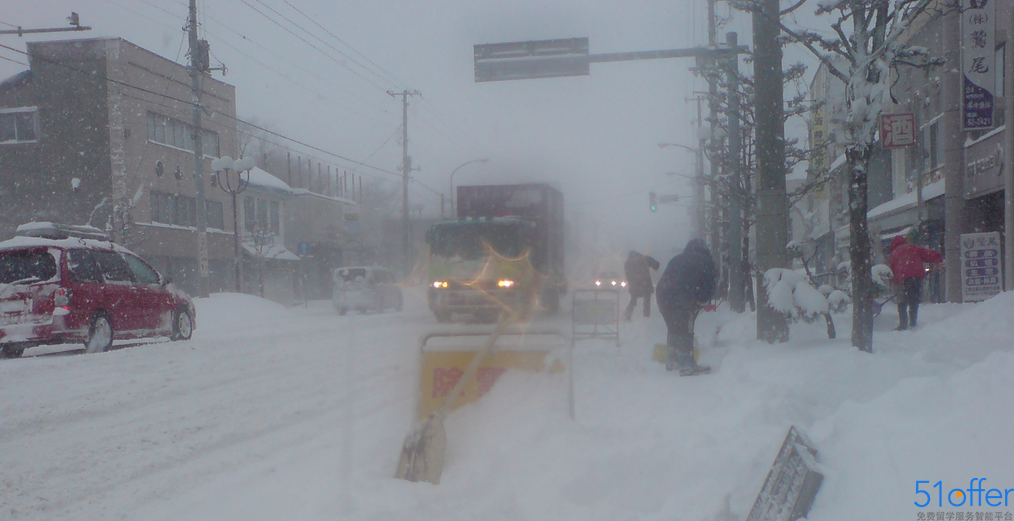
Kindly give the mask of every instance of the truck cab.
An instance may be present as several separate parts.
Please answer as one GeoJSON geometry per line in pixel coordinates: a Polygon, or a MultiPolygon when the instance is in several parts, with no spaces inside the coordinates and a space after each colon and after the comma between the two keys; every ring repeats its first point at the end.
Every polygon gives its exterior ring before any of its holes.
{"type": "Polygon", "coordinates": [[[519,184],[510,185],[458,186],[458,219],[434,224],[425,236],[429,247],[428,288],[428,303],[439,322],[449,321],[453,313],[470,314],[481,320],[494,320],[501,310],[508,309],[530,316],[537,311],[556,313],[560,296],[566,289],[563,273],[563,243],[562,194],[546,184],[519,184]]]}

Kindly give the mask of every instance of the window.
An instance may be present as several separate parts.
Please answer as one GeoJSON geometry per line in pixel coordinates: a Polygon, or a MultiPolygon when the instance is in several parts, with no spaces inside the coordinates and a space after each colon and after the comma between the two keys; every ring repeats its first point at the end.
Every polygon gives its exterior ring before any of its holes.
{"type": "MultiPolygon", "coordinates": [[[[174,225],[191,227],[196,226],[196,199],[192,197],[155,191],[151,191],[150,195],[151,207],[151,221],[174,225]]],[[[221,203],[215,202],[218,207],[218,220],[221,221],[221,203]]]]}
{"type": "MultiPolygon", "coordinates": [[[[152,112],[148,112],[147,118],[148,122],[148,140],[186,150],[193,151],[194,147],[193,138],[193,126],[188,123],[152,112]]],[[[219,157],[220,153],[218,133],[202,128],[202,149],[205,156],[219,157]]]]}
{"type": "Polygon", "coordinates": [[[264,199],[257,199],[257,228],[262,234],[268,231],[268,201],[264,199]]]}
{"type": "Polygon", "coordinates": [[[271,232],[275,235],[280,235],[280,203],[277,201],[270,201],[270,228],[271,232]]]}
{"type": "Polygon", "coordinates": [[[158,285],[160,282],[160,277],[156,271],[139,258],[132,255],[124,255],[124,258],[138,284],[147,285],[158,285]]]}
{"type": "Polygon", "coordinates": [[[0,143],[14,143],[35,142],[37,139],[37,117],[38,109],[34,107],[26,108],[0,109],[0,143]]]}
{"type": "Polygon", "coordinates": [[[68,264],[71,278],[75,281],[86,283],[99,283],[103,282],[101,271],[95,259],[88,250],[71,250],[68,255],[68,264]]]}
{"type": "Polygon", "coordinates": [[[25,284],[50,280],[57,275],[56,261],[50,253],[44,250],[24,251],[16,250],[0,253],[0,284],[12,284],[16,283],[25,284]]]}
{"type": "Polygon", "coordinates": [[[207,224],[208,228],[215,228],[221,230],[225,230],[224,221],[223,203],[215,201],[206,200],[207,224]]]}
{"type": "Polygon", "coordinates": [[[251,233],[255,226],[255,201],[253,197],[248,196],[244,198],[243,214],[244,218],[244,228],[247,233],[251,233]]]}
{"type": "Polygon", "coordinates": [[[102,274],[103,278],[106,283],[134,283],[134,278],[133,273],[130,267],[120,254],[112,251],[105,251],[93,250],[92,254],[98,264],[102,274]]]}

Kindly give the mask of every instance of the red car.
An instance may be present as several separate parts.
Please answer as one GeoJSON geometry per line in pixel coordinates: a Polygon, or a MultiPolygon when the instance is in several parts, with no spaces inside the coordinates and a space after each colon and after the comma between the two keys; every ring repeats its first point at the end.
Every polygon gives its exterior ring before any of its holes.
{"type": "Polygon", "coordinates": [[[189,296],[137,256],[125,248],[113,243],[96,228],[36,223],[19,227],[17,237],[0,243],[0,357],[18,358],[26,348],[47,344],[83,342],[87,353],[101,352],[112,345],[113,340],[167,336],[173,340],[189,340],[195,327],[195,308],[189,296]]]}

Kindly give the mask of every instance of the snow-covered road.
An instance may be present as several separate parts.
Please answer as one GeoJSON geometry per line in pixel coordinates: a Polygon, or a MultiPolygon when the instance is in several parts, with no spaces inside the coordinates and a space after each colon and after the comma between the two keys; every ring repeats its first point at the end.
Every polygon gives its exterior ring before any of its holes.
{"type": "MultiPolygon", "coordinates": [[[[665,338],[660,317],[624,324],[622,348],[603,341],[582,341],[575,354],[577,421],[567,417],[566,378],[558,374],[508,372],[482,401],[462,408],[447,419],[448,451],[441,486],[391,479],[416,406],[419,334],[435,325],[419,292],[408,291],[405,312],[339,318],[325,301],[289,309],[252,297],[220,294],[199,302],[199,327],[192,341],[141,344],[97,355],[38,356],[0,362],[0,520],[70,520],[479,519],[671,519],[727,521],[744,520],[789,425],[798,425],[814,440],[826,478],[809,520],[917,519],[915,480],[943,481],[945,489],[967,487],[969,478],[986,477],[988,486],[1014,488],[1014,454],[1009,443],[1014,424],[1009,398],[1014,394],[1014,293],[981,304],[925,306],[919,330],[892,333],[893,309],[878,318],[874,356],[856,352],[845,338],[827,341],[822,324],[794,324],[791,343],[771,347],[753,341],[752,315],[706,314],[698,324],[704,361],[717,367],[714,375],[680,379],[649,360],[653,343],[665,338]]],[[[848,337],[848,317],[837,316],[839,337],[848,337]]],[[[546,324],[569,329],[566,314],[546,324]]],[[[995,512],[992,507],[932,509],[995,512]]]]}

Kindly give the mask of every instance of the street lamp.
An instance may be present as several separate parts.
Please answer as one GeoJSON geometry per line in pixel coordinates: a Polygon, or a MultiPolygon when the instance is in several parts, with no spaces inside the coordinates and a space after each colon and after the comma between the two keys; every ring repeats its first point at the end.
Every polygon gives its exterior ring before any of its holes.
{"type": "Polygon", "coordinates": [[[704,202],[704,160],[703,139],[697,149],[688,146],[676,143],[658,143],[659,148],[664,148],[673,146],[681,148],[694,153],[695,158],[694,193],[695,201],[692,217],[694,233],[701,238],[704,234],[705,213],[704,202]]]}
{"type": "Polygon", "coordinates": [[[488,163],[490,159],[486,158],[481,158],[465,162],[457,167],[453,170],[450,176],[449,183],[449,195],[450,201],[451,213],[452,219],[455,215],[455,199],[453,189],[453,181],[454,175],[457,171],[463,167],[476,162],[488,163]]]}
{"type": "Polygon", "coordinates": [[[241,283],[242,279],[237,206],[237,196],[246,189],[250,182],[249,175],[250,170],[255,167],[254,159],[249,157],[235,160],[228,156],[224,156],[213,160],[211,166],[215,174],[215,182],[220,188],[231,196],[234,232],[234,266],[235,288],[237,293],[242,291],[241,283]],[[246,180],[243,179],[243,173],[247,174],[246,180]]]}

